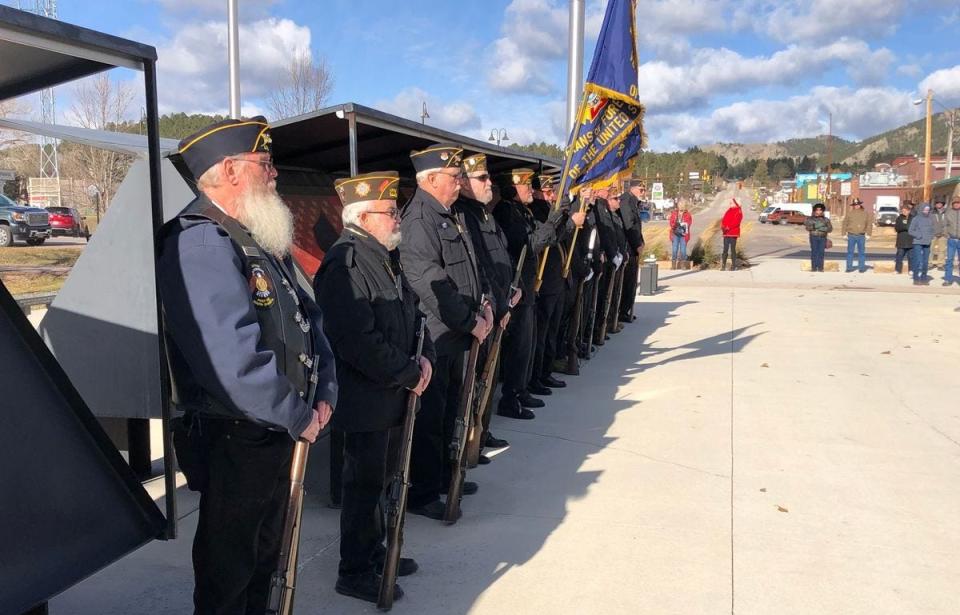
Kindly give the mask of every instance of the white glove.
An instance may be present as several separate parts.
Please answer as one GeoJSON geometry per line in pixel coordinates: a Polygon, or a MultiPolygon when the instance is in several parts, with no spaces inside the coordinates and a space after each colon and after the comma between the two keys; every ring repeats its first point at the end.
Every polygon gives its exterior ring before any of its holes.
{"type": "Polygon", "coordinates": [[[594,272],[592,268],[588,271],[588,274],[585,279],[585,282],[590,282],[594,276],[594,272]]]}
{"type": "Polygon", "coordinates": [[[615,266],[615,270],[619,270],[619,269],[623,262],[623,258],[622,254],[618,253],[616,253],[618,254],[614,257],[613,262],[615,266]]]}

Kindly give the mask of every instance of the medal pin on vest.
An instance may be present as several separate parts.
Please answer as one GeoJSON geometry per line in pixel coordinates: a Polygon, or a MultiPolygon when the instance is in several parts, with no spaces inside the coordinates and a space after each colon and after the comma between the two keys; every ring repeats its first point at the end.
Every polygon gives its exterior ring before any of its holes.
{"type": "Polygon", "coordinates": [[[272,281],[261,265],[255,263],[250,266],[249,286],[252,296],[252,302],[258,308],[267,308],[272,307],[275,302],[275,293],[272,281]]]}

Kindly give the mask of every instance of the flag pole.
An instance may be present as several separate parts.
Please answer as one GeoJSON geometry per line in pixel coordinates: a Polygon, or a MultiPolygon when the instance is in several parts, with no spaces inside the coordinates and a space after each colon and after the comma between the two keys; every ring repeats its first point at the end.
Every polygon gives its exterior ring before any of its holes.
{"type": "MultiPolygon", "coordinates": [[[[561,204],[567,179],[571,157],[571,149],[577,137],[577,128],[582,117],[586,96],[581,96],[574,125],[574,130],[571,131],[570,136],[565,153],[565,161],[563,173],[560,179],[560,190],[557,191],[556,199],[553,208],[554,211],[558,210],[561,204]]],[[[547,245],[541,254],[538,271],[534,287],[535,292],[539,292],[542,285],[548,254],[551,246],[547,245]]],[[[576,237],[579,227],[575,230],[574,239],[576,237]]]]}

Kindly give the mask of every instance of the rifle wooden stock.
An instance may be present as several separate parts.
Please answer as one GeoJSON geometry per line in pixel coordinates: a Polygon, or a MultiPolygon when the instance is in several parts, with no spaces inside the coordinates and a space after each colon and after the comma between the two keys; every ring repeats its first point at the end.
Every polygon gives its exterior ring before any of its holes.
{"type": "MultiPolygon", "coordinates": [[[[477,466],[482,445],[483,427],[485,415],[488,410],[489,400],[495,387],[495,381],[499,356],[505,329],[498,324],[483,369],[474,399],[473,409],[473,419],[470,426],[467,442],[467,468],[473,468],[477,466]]],[[[508,302],[519,288],[523,267],[527,253],[526,244],[521,251],[509,293],[508,302]]],[[[512,308],[508,306],[508,313],[512,312],[512,308]]]]}
{"type": "Polygon", "coordinates": [[[600,332],[600,336],[601,342],[606,337],[608,322],[608,317],[613,294],[615,289],[617,275],[617,270],[612,263],[607,263],[611,268],[610,270],[613,277],[607,284],[606,295],[603,308],[600,332]]]}
{"type": "Polygon", "coordinates": [[[615,332],[620,330],[620,306],[622,302],[622,296],[624,283],[625,279],[626,269],[628,261],[625,261],[621,266],[619,271],[617,288],[615,297],[615,301],[611,307],[614,311],[613,322],[613,326],[612,330],[615,332]]]}
{"type": "MultiPolygon", "coordinates": [[[[290,472],[290,488],[281,537],[280,552],[277,567],[272,576],[267,601],[266,615],[288,615],[292,614],[296,583],[296,572],[304,493],[303,481],[309,453],[310,443],[303,439],[299,439],[294,446],[290,472]]],[[[318,382],[319,355],[314,355],[310,364],[311,374],[309,380],[310,384],[306,402],[311,411],[314,407],[318,382]]]]}
{"type": "Polygon", "coordinates": [[[583,317],[583,305],[584,301],[585,279],[581,279],[578,284],[576,293],[573,314],[568,325],[567,342],[567,373],[577,373],[579,368],[579,357],[580,333],[583,317]]]}
{"type": "Polygon", "coordinates": [[[454,431],[449,448],[450,459],[452,466],[443,522],[448,525],[455,524],[460,515],[460,504],[464,479],[466,471],[466,443],[473,412],[473,400],[475,395],[476,381],[476,370],[479,354],[480,341],[474,336],[471,345],[465,371],[465,376],[457,416],[455,420],[454,431]]]}
{"type": "Polygon", "coordinates": [[[595,276],[591,289],[589,317],[587,321],[586,337],[587,357],[592,358],[593,339],[596,322],[597,303],[599,299],[599,281],[602,270],[600,275],[595,276]]]}
{"type": "MultiPolygon", "coordinates": [[[[403,541],[403,529],[408,492],[410,484],[409,475],[409,466],[412,448],[413,431],[420,404],[420,396],[411,390],[408,396],[401,441],[398,453],[397,467],[388,487],[385,510],[387,533],[387,544],[377,604],[379,610],[390,611],[394,601],[394,592],[403,541]]],[[[419,367],[424,340],[425,319],[421,318],[419,325],[417,347],[414,359],[419,367]]]]}

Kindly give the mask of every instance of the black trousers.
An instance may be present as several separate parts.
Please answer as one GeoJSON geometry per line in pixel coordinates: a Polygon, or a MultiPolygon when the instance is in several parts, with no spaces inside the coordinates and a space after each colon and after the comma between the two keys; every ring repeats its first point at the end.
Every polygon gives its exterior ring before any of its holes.
{"type": "Polygon", "coordinates": [[[411,455],[411,485],[408,498],[409,507],[420,507],[438,499],[442,488],[449,480],[450,473],[449,444],[451,440],[463,382],[466,356],[465,351],[452,354],[438,356],[433,371],[431,381],[421,398],[421,408],[416,420],[411,455]]]}
{"type": "Polygon", "coordinates": [[[343,493],[340,527],[341,535],[339,572],[341,576],[358,575],[371,572],[379,574],[386,551],[385,547],[386,529],[383,502],[385,490],[397,468],[399,443],[403,428],[399,426],[389,430],[366,432],[349,432],[345,434],[343,477],[342,481],[343,493]]]}
{"type": "Polygon", "coordinates": [[[623,292],[620,307],[620,312],[621,320],[629,320],[628,316],[632,316],[636,298],[636,294],[638,282],[639,268],[639,259],[634,252],[629,259],[625,266],[624,275],[623,292]]]}
{"type": "Polygon", "coordinates": [[[289,474],[294,442],[287,433],[270,431],[247,421],[204,420],[201,427],[210,438],[209,481],[201,493],[199,519],[193,545],[193,558],[195,582],[194,601],[196,615],[262,615],[265,611],[270,579],[278,563],[283,520],[289,491],[289,474]]]}
{"type": "MultiPolygon", "coordinates": [[[[604,320],[605,310],[609,307],[606,302],[608,290],[611,284],[615,284],[616,270],[613,263],[608,262],[603,265],[602,274],[597,282],[599,289],[596,307],[596,316],[594,324],[594,334],[595,338],[599,338],[604,320]]],[[[615,299],[614,295],[611,297],[611,305],[615,299]]],[[[608,329],[611,324],[608,319],[607,323],[608,329]]]]}
{"type": "Polygon", "coordinates": [[[737,237],[725,237],[723,239],[723,247],[721,260],[723,265],[725,265],[728,257],[729,252],[732,260],[732,270],[738,270],[738,263],[736,249],[737,237]]]}
{"type": "Polygon", "coordinates": [[[558,349],[558,339],[561,317],[563,312],[565,292],[538,297],[536,302],[537,316],[537,335],[531,380],[536,381],[552,374],[552,364],[557,355],[558,349]]]}
{"type": "Polygon", "coordinates": [[[512,398],[523,392],[526,388],[530,378],[536,329],[533,303],[521,303],[514,308],[513,313],[502,343],[501,358],[503,386],[502,390],[504,398],[512,398]]]}

